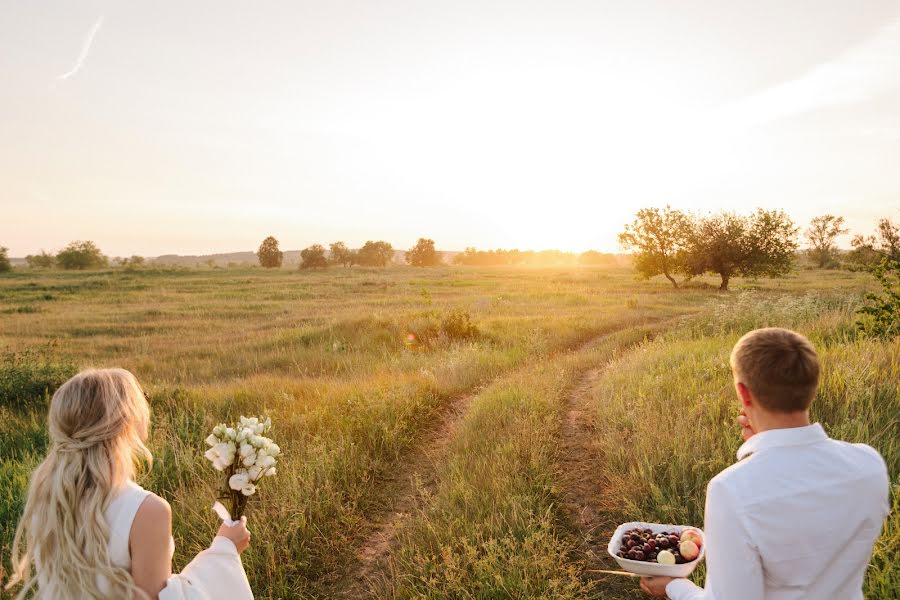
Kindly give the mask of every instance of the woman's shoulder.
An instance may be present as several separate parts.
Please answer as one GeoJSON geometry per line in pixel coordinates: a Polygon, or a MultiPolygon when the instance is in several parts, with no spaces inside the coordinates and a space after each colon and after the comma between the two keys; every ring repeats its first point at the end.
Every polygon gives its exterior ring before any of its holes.
{"type": "Polygon", "coordinates": [[[157,523],[163,519],[171,521],[172,513],[171,507],[166,500],[151,492],[148,492],[140,505],[135,516],[135,525],[142,521],[146,521],[152,523],[157,523]]]}

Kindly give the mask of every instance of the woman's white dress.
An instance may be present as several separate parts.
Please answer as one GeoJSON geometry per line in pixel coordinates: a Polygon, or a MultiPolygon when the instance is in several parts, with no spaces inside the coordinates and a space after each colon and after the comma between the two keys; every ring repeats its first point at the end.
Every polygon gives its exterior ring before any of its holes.
{"type": "MultiPolygon", "coordinates": [[[[159,595],[159,600],[252,600],[253,596],[239,555],[233,543],[225,537],[216,536],[209,549],[200,552],[182,572],[171,577],[159,595]]],[[[131,570],[131,559],[129,545],[130,532],[136,514],[141,504],[150,493],[132,481],[128,481],[109,504],[104,514],[110,529],[109,550],[110,560],[117,566],[131,570]]],[[[174,554],[174,540],[170,540],[170,555],[174,554]]]]}

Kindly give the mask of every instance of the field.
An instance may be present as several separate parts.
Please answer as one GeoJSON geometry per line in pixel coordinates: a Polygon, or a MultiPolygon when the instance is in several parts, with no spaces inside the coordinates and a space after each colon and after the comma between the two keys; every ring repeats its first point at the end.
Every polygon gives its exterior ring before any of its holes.
{"type": "Polygon", "coordinates": [[[4,568],[29,473],[46,450],[44,386],[83,366],[121,366],[133,371],[148,390],[154,418],[150,444],[156,460],[139,482],[173,504],[177,569],[209,543],[216,524],[209,507],[217,480],[203,455],[205,435],[218,421],[264,412],[276,423],[272,433],[284,452],[277,477],[266,481],[249,514],[254,539],[243,558],[257,598],[377,597],[382,598],[637,598],[636,584],[584,572],[613,567],[604,546],[616,523],[634,518],[702,524],[703,490],[709,478],[732,461],[739,442],[727,355],[736,339],[748,329],[766,325],[789,326],[808,334],[821,352],[825,372],[814,415],[833,436],[874,445],[886,459],[892,480],[894,508],[866,578],[867,598],[900,596],[900,510],[900,342],[861,339],[852,324],[864,291],[873,287],[867,275],[836,271],[802,271],[784,280],[734,281],[732,293],[720,294],[704,279],[676,292],[664,281],[639,282],[625,269],[333,269],[321,272],[249,269],[110,271],[86,273],[18,272],[0,278],[0,378],[0,539],[4,568]],[[679,432],[677,444],[658,432],[679,432]]]}

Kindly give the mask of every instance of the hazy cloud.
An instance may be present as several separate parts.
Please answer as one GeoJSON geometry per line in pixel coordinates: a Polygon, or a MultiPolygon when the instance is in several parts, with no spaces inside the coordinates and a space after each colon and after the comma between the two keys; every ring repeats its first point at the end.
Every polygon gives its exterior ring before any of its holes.
{"type": "Polygon", "coordinates": [[[103,21],[102,15],[94,24],[88,33],[84,41],[79,55],[75,63],[69,71],[56,77],[57,80],[66,80],[78,73],[81,69],[87,58],[94,40],[102,25],[103,21]]]}

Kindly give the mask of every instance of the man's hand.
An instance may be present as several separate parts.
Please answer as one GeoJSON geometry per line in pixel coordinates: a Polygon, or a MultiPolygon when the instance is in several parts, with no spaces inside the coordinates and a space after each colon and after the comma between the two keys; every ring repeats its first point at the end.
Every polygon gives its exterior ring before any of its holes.
{"type": "Polygon", "coordinates": [[[746,415],[743,408],[737,418],[737,422],[741,428],[741,435],[743,440],[746,441],[750,438],[756,433],[749,419],[746,415]]]}
{"type": "Polygon", "coordinates": [[[675,579],[671,577],[642,577],[640,581],[640,586],[643,591],[651,597],[662,598],[667,598],[666,589],[667,584],[675,579]]]}

